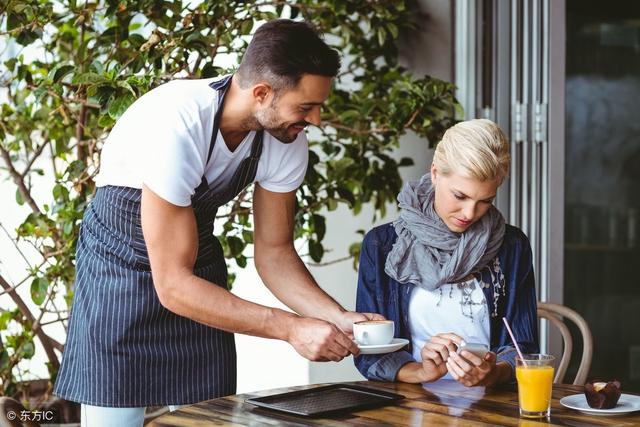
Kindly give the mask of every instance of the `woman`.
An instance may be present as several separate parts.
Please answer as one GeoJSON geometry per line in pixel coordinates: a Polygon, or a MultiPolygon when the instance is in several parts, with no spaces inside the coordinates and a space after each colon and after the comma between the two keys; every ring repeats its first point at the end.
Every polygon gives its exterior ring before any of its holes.
{"type": "Polygon", "coordinates": [[[401,351],[380,355],[361,355],[354,360],[359,371],[369,379],[415,383],[434,381],[447,376],[467,386],[490,385],[514,380],[515,350],[502,321],[506,317],[523,352],[538,353],[535,286],[530,245],[526,236],[517,228],[506,224],[500,212],[492,204],[498,188],[507,176],[510,161],[508,140],[498,126],[489,120],[479,119],[459,123],[447,130],[436,149],[430,171],[417,182],[406,184],[398,197],[401,216],[393,223],[376,227],[365,236],[361,250],[357,296],[357,311],[379,312],[396,324],[396,336],[410,339],[410,344],[401,351]],[[463,350],[459,356],[456,351],[462,340],[484,344],[492,350],[482,358],[463,350]]]}

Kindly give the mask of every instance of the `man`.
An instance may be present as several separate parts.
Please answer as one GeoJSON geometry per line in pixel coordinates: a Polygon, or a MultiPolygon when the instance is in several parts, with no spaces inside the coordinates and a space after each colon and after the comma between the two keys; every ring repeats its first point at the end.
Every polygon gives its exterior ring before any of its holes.
{"type": "Polygon", "coordinates": [[[219,79],[174,81],[154,89],[135,102],[116,124],[104,146],[96,196],[85,213],[78,245],[76,286],[67,342],[54,392],[61,397],[82,403],[83,425],[141,425],[145,406],[186,404],[235,393],[236,362],[233,332],[288,341],[303,357],[317,361],[337,361],[359,350],[348,336],[353,322],[380,316],[347,312],[319,288],[293,248],[295,192],[303,180],[307,166],[308,146],[303,128],[320,123],[320,110],[340,65],[338,55],[305,23],[279,19],[263,25],[255,34],[236,74],[219,79]],[[217,208],[229,201],[254,181],[255,263],[260,276],[271,291],[299,315],[245,301],[226,291],[227,272],[222,250],[212,231],[217,208]]]}

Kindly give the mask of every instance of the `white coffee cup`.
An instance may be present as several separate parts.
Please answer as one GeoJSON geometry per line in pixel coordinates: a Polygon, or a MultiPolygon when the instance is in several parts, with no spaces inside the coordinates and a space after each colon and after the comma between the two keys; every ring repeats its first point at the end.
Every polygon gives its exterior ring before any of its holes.
{"type": "Polygon", "coordinates": [[[394,322],[391,320],[370,320],[366,321],[361,321],[353,324],[353,333],[356,341],[361,345],[383,345],[388,344],[393,340],[394,334],[394,322]]]}

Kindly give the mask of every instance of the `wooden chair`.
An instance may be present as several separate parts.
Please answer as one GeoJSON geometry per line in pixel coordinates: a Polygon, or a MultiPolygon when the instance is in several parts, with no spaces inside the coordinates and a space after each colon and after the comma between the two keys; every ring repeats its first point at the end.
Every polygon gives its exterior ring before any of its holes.
{"type": "Polygon", "coordinates": [[[584,318],[575,311],[562,305],[548,302],[538,302],[537,309],[537,316],[545,319],[558,328],[563,338],[564,350],[554,379],[554,383],[563,383],[567,370],[573,349],[573,341],[569,330],[563,319],[568,319],[575,323],[581,332],[583,344],[582,356],[578,371],[572,384],[579,385],[583,385],[587,378],[591,365],[593,349],[593,338],[589,327],[584,318]]]}

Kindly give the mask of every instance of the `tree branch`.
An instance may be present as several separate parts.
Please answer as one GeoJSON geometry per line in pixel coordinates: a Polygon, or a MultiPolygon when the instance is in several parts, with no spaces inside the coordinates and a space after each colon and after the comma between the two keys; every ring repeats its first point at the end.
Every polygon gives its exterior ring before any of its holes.
{"type": "Polygon", "coordinates": [[[29,190],[26,185],[24,181],[24,177],[16,170],[12,162],[11,157],[9,153],[1,143],[0,146],[0,153],[14,182],[17,186],[23,198],[31,208],[34,213],[40,214],[41,212],[38,206],[35,201],[32,197],[29,190]]]}
{"type": "Polygon", "coordinates": [[[405,128],[409,128],[413,123],[418,115],[422,109],[421,108],[417,108],[411,116],[409,120],[407,121],[403,127],[405,128]]]}
{"type": "Polygon", "coordinates": [[[314,267],[321,267],[339,263],[342,262],[353,259],[353,256],[347,256],[333,260],[319,263],[307,263],[307,265],[314,267]]]}
{"type": "Polygon", "coordinates": [[[25,177],[28,172],[33,164],[42,153],[45,147],[48,143],[44,142],[32,153],[34,153],[32,157],[27,164],[22,173],[22,177],[25,177]]]}
{"type": "Polygon", "coordinates": [[[366,135],[377,134],[387,132],[391,130],[390,128],[373,128],[365,130],[357,130],[350,127],[333,122],[327,121],[323,121],[323,126],[330,126],[336,129],[343,130],[356,135],[366,135]]]}
{"type": "Polygon", "coordinates": [[[56,156],[55,156],[53,144],[52,145],[51,141],[48,141],[48,143],[50,150],[50,157],[52,165],[52,169],[55,177],[56,176],[58,175],[58,172],[56,164],[56,156]]]}
{"type": "MultiPolygon", "coordinates": [[[[1,274],[0,277],[0,286],[4,289],[14,302],[24,318],[17,321],[24,325],[34,325],[35,319],[28,307],[20,296],[4,278],[1,274]]],[[[34,332],[42,344],[46,354],[52,366],[56,371],[59,367],[59,361],[57,356],[54,351],[54,342],[41,328],[37,328],[34,332]]],[[[59,343],[55,343],[62,347],[59,343]]]]}

